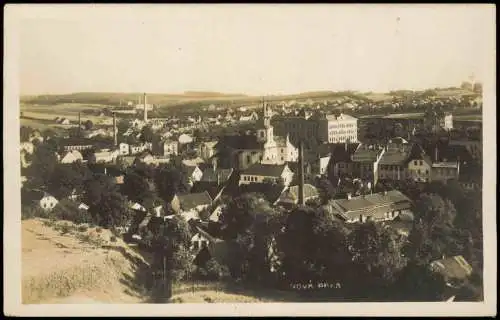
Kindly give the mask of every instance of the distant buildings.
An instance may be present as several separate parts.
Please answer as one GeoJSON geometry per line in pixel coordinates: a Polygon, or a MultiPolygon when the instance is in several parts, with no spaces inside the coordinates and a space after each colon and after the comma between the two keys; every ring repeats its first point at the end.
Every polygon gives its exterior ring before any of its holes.
{"type": "Polygon", "coordinates": [[[312,115],[303,110],[299,114],[292,116],[288,116],[276,117],[273,123],[277,129],[277,133],[284,136],[288,134],[292,143],[296,145],[301,138],[308,146],[312,146],[323,143],[333,143],[358,142],[358,137],[357,118],[345,114],[333,115],[329,115],[318,112],[312,115]]]}

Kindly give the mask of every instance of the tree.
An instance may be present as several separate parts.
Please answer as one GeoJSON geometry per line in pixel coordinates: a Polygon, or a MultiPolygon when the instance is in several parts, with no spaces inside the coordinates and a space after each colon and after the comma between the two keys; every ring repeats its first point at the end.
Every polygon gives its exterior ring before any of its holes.
{"type": "Polygon", "coordinates": [[[397,299],[399,301],[409,301],[413,302],[424,301],[442,301],[444,297],[443,295],[446,285],[442,275],[431,271],[427,264],[409,263],[398,275],[392,290],[393,299],[397,299]]]}
{"type": "Polygon", "coordinates": [[[109,177],[101,174],[97,174],[85,182],[83,201],[85,203],[89,206],[89,211],[98,224],[106,228],[126,226],[128,222],[130,222],[132,214],[130,210],[127,206],[127,199],[119,193],[116,186],[109,177]]]}
{"type": "Polygon", "coordinates": [[[33,132],[33,129],[30,127],[25,126],[21,126],[20,129],[20,140],[21,142],[25,142],[29,141],[30,138],[33,132]]]}
{"type": "Polygon", "coordinates": [[[90,120],[88,120],[84,122],[84,126],[85,130],[91,130],[94,126],[93,122],[90,120]]]}
{"type": "Polygon", "coordinates": [[[330,200],[334,198],[336,194],[336,190],[333,186],[329,179],[325,177],[322,177],[318,179],[317,185],[320,197],[322,203],[326,203],[330,200]]]}
{"type": "Polygon", "coordinates": [[[124,178],[124,183],[122,189],[123,193],[127,196],[129,200],[143,204],[145,201],[154,197],[150,184],[147,178],[143,175],[131,168],[127,173],[124,178]]]}
{"type": "Polygon", "coordinates": [[[286,220],[284,233],[278,240],[280,251],[284,254],[281,272],[285,272],[287,281],[320,280],[338,281],[343,286],[352,278],[351,272],[352,268],[352,258],[347,245],[347,231],[342,224],[335,221],[327,211],[303,207],[299,207],[291,212],[286,220]]]}
{"type": "Polygon", "coordinates": [[[77,162],[78,163],[66,164],[60,164],[56,166],[48,182],[47,187],[49,192],[56,198],[61,199],[69,197],[74,191],[78,194],[83,191],[84,184],[84,180],[88,177],[90,173],[87,168],[87,167],[82,164],[77,162]]]}
{"type": "Polygon", "coordinates": [[[177,193],[187,190],[186,182],[180,170],[171,165],[167,165],[158,167],[157,172],[154,178],[155,183],[159,197],[165,201],[170,202],[177,193]]]}
{"type": "Polygon", "coordinates": [[[45,143],[35,149],[32,159],[31,166],[27,168],[27,172],[28,180],[27,184],[32,188],[37,188],[45,190],[50,183],[50,180],[57,166],[58,162],[56,151],[57,150],[55,146],[45,143]]]}
{"type": "Polygon", "coordinates": [[[383,226],[372,222],[361,224],[357,224],[349,236],[349,245],[350,251],[353,257],[353,266],[357,273],[357,279],[359,283],[363,283],[363,290],[374,298],[381,298],[382,288],[386,287],[393,282],[397,273],[405,266],[406,260],[401,254],[403,244],[399,236],[394,229],[383,226]]]}
{"type": "Polygon", "coordinates": [[[93,219],[90,213],[86,210],[79,208],[78,203],[66,199],[62,199],[64,200],[59,201],[53,210],[52,214],[58,219],[65,220],[73,222],[77,224],[88,223],[92,223],[93,219]]]}
{"type": "Polygon", "coordinates": [[[256,281],[261,281],[268,278],[273,257],[269,253],[274,237],[280,229],[281,222],[281,217],[280,213],[272,209],[267,201],[259,197],[255,194],[244,194],[238,197],[233,198],[223,210],[219,218],[221,225],[221,229],[222,237],[228,241],[231,245],[231,260],[230,271],[233,277],[256,281]]]}
{"type": "Polygon", "coordinates": [[[152,142],[154,138],[154,134],[152,129],[151,126],[147,125],[142,128],[141,133],[140,140],[143,142],[152,142]]]}
{"type": "Polygon", "coordinates": [[[171,294],[172,282],[180,280],[184,278],[191,273],[193,267],[191,254],[189,250],[191,236],[188,225],[184,218],[177,216],[171,219],[157,219],[157,224],[152,230],[152,236],[150,240],[152,249],[154,254],[154,260],[152,266],[153,272],[158,273],[162,275],[162,282],[156,287],[159,287],[159,294],[160,298],[170,298],[171,294]]]}
{"type": "Polygon", "coordinates": [[[443,254],[449,254],[457,251],[457,242],[462,235],[454,229],[453,222],[457,213],[453,205],[449,200],[444,200],[437,195],[431,194],[423,194],[420,199],[416,202],[415,209],[415,219],[413,227],[410,232],[407,244],[404,249],[409,259],[417,263],[428,263],[432,260],[441,258],[443,254]]]}

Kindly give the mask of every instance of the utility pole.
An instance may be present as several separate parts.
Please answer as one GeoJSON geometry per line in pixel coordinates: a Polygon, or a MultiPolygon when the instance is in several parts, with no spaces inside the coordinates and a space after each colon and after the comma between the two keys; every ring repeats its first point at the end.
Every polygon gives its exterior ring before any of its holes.
{"type": "Polygon", "coordinates": [[[304,192],[304,161],[303,156],[304,158],[303,151],[303,142],[302,138],[299,142],[299,205],[305,205],[304,192]]]}

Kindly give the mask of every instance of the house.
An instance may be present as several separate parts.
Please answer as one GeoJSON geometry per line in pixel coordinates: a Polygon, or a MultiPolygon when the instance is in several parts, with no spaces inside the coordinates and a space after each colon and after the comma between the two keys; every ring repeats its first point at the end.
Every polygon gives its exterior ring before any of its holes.
{"type": "Polygon", "coordinates": [[[347,199],[341,199],[331,200],[327,206],[330,211],[341,218],[347,223],[353,223],[371,221],[379,222],[380,221],[388,221],[393,220],[400,215],[404,215],[411,214],[412,208],[412,203],[410,199],[400,192],[395,190],[385,192],[359,196],[355,197],[348,195],[347,199]]]}
{"type": "Polygon", "coordinates": [[[63,146],[63,149],[64,151],[68,151],[77,150],[81,152],[82,151],[91,149],[95,146],[92,144],[84,144],[78,143],[80,144],[68,144],[63,146]]]}
{"type": "Polygon", "coordinates": [[[124,156],[124,155],[128,155],[130,152],[130,145],[126,143],[123,142],[119,144],[119,155],[124,156]]]}
{"type": "Polygon", "coordinates": [[[178,155],[178,141],[170,140],[166,140],[159,143],[161,143],[161,149],[163,156],[167,157],[168,156],[174,155],[178,155]]]}
{"type": "Polygon", "coordinates": [[[219,185],[224,183],[227,182],[233,173],[234,170],[232,168],[228,169],[216,168],[218,167],[214,166],[213,167],[205,169],[199,181],[206,182],[213,182],[218,184],[219,185]]]}
{"type": "Polygon", "coordinates": [[[181,134],[178,138],[178,143],[182,145],[185,144],[189,144],[193,142],[193,138],[190,136],[186,134],[181,134]]]}
{"type": "Polygon", "coordinates": [[[203,192],[199,193],[191,193],[177,196],[179,204],[179,210],[181,215],[188,221],[192,219],[196,220],[200,218],[199,213],[203,210],[209,207],[212,203],[212,199],[207,192],[203,192]]]}
{"type": "Polygon", "coordinates": [[[144,163],[142,164],[157,166],[164,163],[169,163],[170,159],[169,158],[161,157],[156,157],[152,155],[152,154],[148,152],[144,152],[144,153],[136,157],[135,162],[136,163],[144,163]]]}
{"type": "Polygon", "coordinates": [[[239,119],[240,122],[257,121],[259,118],[256,112],[252,112],[252,113],[245,115],[241,115],[239,119]]]}
{"type": "Polygon", "coordinates": [[[89,159],[89,163],[110,163],[115,161],[118,156],[118,151],[114,150],[104,149],[103,150],[96,152],[92,153],[89,159]]]}
{"type": "Polygon", "coordinates": [[[70,120],[66,118],[62,118],[62,120],[61,118],[59,124],[64,125],[68,125],[70,124],[70,120]]]}
{"type": "Polygon", "coordinates": [[[37,141],[39,143],[43,143],[44,139],[40,131],[38,130],[34,130],[31,134],[29,140],[29,142],[34,143],[32,142],[37,141]]]}
{"type": "Polygon", "coordinates": [[[29,142],[22,142],[20,145],[20,150],[26,152],[28,154],[33,154],[34,150],[34,146],[33,143],[29,142]]]}
{"type": "Polygon", "coordinates": [[[79,161],[83,161],[83,157],[81,153],[80,152],[76,150],[71,150],[73,151],[69,151],[61,158],[60,163],[65,164],[73,163],[79,161]]]}
{"type": "Polygon", "coordinates": [[[210,141],[206,142],[202,142],[200,146],[200,156],[203,160],[208,161],[216,152],[215,146],[217,145],[217,141],[210,141]]]}
{"type": "Polygon", "coordinates": [[[460,284],[468,278],[472,273],[473,269],[469,263],[465,260],[463,256],[459,255],[457,256],[449,257],[436,260],[431,262],[429,268],[434,272],[440,273],[444,278],[448,287],[456,288],[460,287],[460,284]]]}
{"type": "Polygon", "coordinates": [[[334,143],[332,144],[327,144],[330,150],[330,154],[331,160],[330,165],[334,176],[338,177],[346,175],[351,176],[353,175],[354,167],[353,156],[356,151],[358,153],[357,157],[361,160],[368,164],[373,163],[372,161],[375,161],[376,157],[366,157],[366,150],[369,150],[369,147],[358,143],[334,143]],[[365,152],[362,157],[359,155],[365,152]]]}
{"type": "Polygon", "coordinates": [[[231,135],[227,136],[223,136],[218,142],[215,147],[217,151],[216,155],[213,156],[217,158],[219,166],[227,168],[233,168],[243,170],[256,163],[259,163],[263,158],[264,142],[260,140],[254,135],[231,135]]]}
{"type": "Polygon", "coordinates": [[[265,164],[256,163],[245,170],[241,173],[240,178],[239,184],[262,183],[266,181],[272,181],[277,183],[281,180],[285,186],[289,185],[293,178],[294,174],[286,164],[281,165],[265,164]]]}
{"type": "Polygon", "coordinates": [[[204,163],[204,160],[199,157],[191,159],[186,159],[182,160],[182,164],[185,166],[199,166],[204,163]]]}
{"type": "MultiPolygon", "coordinates": [[[[286,188],[280,196],[275,202],[274,204],[290,205],[294,205],[298,204],[299,198],[299,187],[300,186],[297,185],[286,188]]],[[[307,202],[307,201],[319,198],[319,193],[316,187],[310,184],[304,184],[304,201],[307,202]]]]}
{"type": "Polygon", "coordinates": [[[41,197],[41,198],[36,201],[41,208],[46,211],[50,211],[55,208],[59,201],[54,197],[53,196],[46,193],[41,197]]]}
{"type": "Polygon", "coordinates": [[[197,165],[193,166],[189,165],[184,165],[183,163],[183,169],[185,173],[189,183],[192,186],[195,182],[200,181],[203,175],[203,173],[199,167],[197,165]]]}
{"type": "Polygon", "coordinates": [[[219,222],[219,219],[221,214],[224,207],[223,205],[218,205],[212,212],[209,217],[208,220],[212,222],[219,222]]]}
{"type": "Polygon", "coordinates": [[[457,180],[459,179],[460,165],[458,162],[439,162],[437,163],[433,163],[431,169],[431,181],[441,181],[446,183],[447,181],[452,179],[457,180]]]}
{"type": "Polygon", "coordinates": [[[127,168],[131,167],[135,164],[136,160],[136,156],[118,156],[117,159],[117,164],[123,167],[123,168],[127,168]]]}
{"type": "Polygon", "coordinates": [[[149,143],[148,142],[144,143],[135,145],[130,145],[129,148],[129,154],[132,155],[136,155],[145,151],[151,151],[152,149],[152,143],[149,143]]]}
{"type": "Polygon", "coordinates": [[[420,145],[415,145],[410,154],[408,160],[408,168],[409,178],[415,181],[422,182],[427,182],[431,181],[431,173],[432,159],[428,156],[420,145]]]}
{"type": "Polygon", "coordinates": [[[378,169],[378,179],[401,180],[405,180],[409,178],[408,165],[410,155],[412,150],[415,146],[415,144],[411,144],[401,138],[396,138],[390,140],[386,147],[385,151],[379,162],[378,169]]]}

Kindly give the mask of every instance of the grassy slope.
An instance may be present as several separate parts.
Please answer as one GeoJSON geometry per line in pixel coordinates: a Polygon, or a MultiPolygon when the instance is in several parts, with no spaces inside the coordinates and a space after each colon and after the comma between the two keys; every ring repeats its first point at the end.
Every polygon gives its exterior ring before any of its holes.
{"type": "Polygon", "coordinates": [[[93,227],[85,231],[68,222],[58,222],[58,226],[65,223],[73,227],[67,228],[69,232],[65,234],[55,229],[56,225],[49,226],[44,220],[38,219],[22,221],[22,303],[86,303],[90,302],[113,303],[135,303],[143,301],[140,289],[133,284],[138,270],[147,265],[142,257],[120,240],[116,242],[110,242],[111,233],[105,229],[100,232],[93,227]]]}

